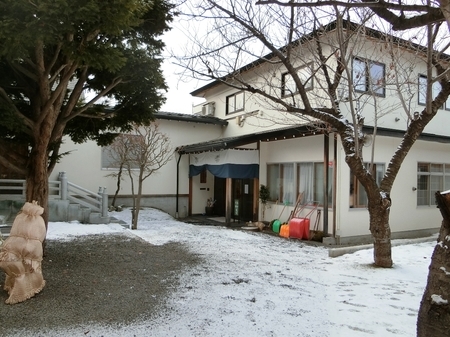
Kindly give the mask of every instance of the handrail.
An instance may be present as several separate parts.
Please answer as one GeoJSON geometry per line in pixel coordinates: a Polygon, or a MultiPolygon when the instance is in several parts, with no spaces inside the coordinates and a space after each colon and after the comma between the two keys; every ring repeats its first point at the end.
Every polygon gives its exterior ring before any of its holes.
{"type": "Polygon", "coordinates": [[[102,203],[99,199],[99,195],[84,188],[75,184],[68,182],[68,194],[67,198],[71,201],[75,202],[99,212],[101,212],[101,207],[102,203]]]}
{"type": "MultiPolygon", "coordinates": [[[[68,181],[67,176],[65,172],[60,172],[58,181],[49,181],[49,198],[72,201],[95,211],[100,212],[102,217],[108,217],[108,196],[106,192],[106,188],[99,188],[99,191],[96,193],[68,181]]],[[[0,179],[0,200],[11,200],[24,199],[26,195],[26,181],[22,179],[0,179]]]]}
{"type": "MultiPolygon", "coordinates": [[[[24,199],[26,195],[26,181],[23,179],[0,179],[0,200],[7,200],[24,199]]],[[[59,198],[61,194],[61,181],[49,181],[49,198],[54,199],[59,198]]]]}
{"type": "Polygon", "coordinates": [[[25,180],[15,179],[0,179],[0,196],[7,196],[11,198],[21,198],[26,195],[25,194],[25,180]]]}

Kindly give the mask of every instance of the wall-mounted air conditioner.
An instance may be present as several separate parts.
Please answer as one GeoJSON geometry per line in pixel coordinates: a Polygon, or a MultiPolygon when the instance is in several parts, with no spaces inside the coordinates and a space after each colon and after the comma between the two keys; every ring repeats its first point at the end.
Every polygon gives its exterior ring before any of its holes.
{"type": "Polygon", "coordinates": [[[215,110],[215,102],[209,102],[205,104],[202,107],[201,115],[206,116],[214,116],[215,110]]]}

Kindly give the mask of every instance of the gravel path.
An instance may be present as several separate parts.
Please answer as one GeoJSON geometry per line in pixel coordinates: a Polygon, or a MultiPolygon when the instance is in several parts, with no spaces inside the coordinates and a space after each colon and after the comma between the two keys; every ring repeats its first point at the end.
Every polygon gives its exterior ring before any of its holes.
{"type": "MultiPolygon", "coordinates": [[[[2,336],[19,336],[21,328],[29,334],[44,335],[53,328],[84,327],[88,334],[90,324],[122,325],[148,318],[164,308],[165,300],[179,285],[178,275],[186,268],[192,267],[200,263],[200,258],[192,254],[180,243],[171,243],[156,247],[136,237],[117,234],[104,236],[100,235],[78,238],[72,241],[47,241],[46,256],[43,262],[43,272],[46,285],[42,292],[33,298],[19,304],[9,305],[4,303],[8,295],[6,291],[0,289],[0,328],[2,336]]],[[[0,269],[0,283],[3,288],[4,272],[0,269]]]]}

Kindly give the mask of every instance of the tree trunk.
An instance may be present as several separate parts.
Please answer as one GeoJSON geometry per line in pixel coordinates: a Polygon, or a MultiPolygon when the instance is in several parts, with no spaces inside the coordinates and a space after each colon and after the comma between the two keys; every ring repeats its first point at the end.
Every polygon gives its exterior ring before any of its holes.
{"type": "Polygon", "coordinates": [[[137,229],[138,220],[141,202],[142,190],[143,181],[144,179],[142,178],[143,174],[143,172],[141,169],[138,180],[138,191],[136,197],[134,219],[132,226],[132,229],[137,229]]]}
{"type": "Polygon", "coordinates": [[[123,169],[123,165],[121,162],[117,176],[117,182],[116,186],[117,186],[115,193],[112,200],[111,206],[114,207],[115,207],[115,203],[119,192],[120,191],[121,183],[123,169]]]}
{"type": "Polygon", "coordinates": [[[137,211],[136,204],[136,197],[134,185],[133,173],[132,172],[129,165],[128,166],[127,171],[130,178],[130,182],[132,195],[132,225],[131,229],[137,229],[137,225],[136,212],[137,211]]]}
{"type": "Polygon", "coordinates": [[[47,151],[47,145],[44,143],[37,143],[32,149],[29,157],[27,174],[26,179],[26,201],[31,202],[36,201],[44,208],[44,212],[42,216],[45,222],[46,230],[48,226],[48,181],[49,183],[47,165],[48,158],[47,151]]]}
{"type": "Polygon", "coordinates": [[[422,299],[418,315],[417,328],[417,337],[445,337],[449,336],[450,326],[450,226],[450,194],[442,195],[439,191],[436,194],[436,201],[442,215],[443,219],[438,239],[432,256],[427,283],[422,299]]]}
{"type": "Polygon", "coordinates": [[[392,267],[393,263],[391,253],[391,232],[389,222],[389,215],[390,201],[387,199],[382,199],[383,202],[371,207],[369,202],[370,229],[374,242],[374,262],[376,266],[387,268],[392,267]]]}

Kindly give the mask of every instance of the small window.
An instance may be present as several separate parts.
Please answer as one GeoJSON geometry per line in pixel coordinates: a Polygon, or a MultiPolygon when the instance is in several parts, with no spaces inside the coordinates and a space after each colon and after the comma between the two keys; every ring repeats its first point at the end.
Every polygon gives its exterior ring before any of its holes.
{"type": "MultiPolygon", "coordinates": [[[[290,73],[283,73],[281,79],[282,83],[281,84],[281,93],[282,97],[291,96],[298,93],[298,89],[290,73]]],[[[296,69],[298,75],[306,90],[312,90],[313,88],[312,65],[308,65],[303,67],[296,69]]]]}
{"type": "Polygon", "coordinates": [[[125,163],[129,164],[131,169],[139,169],[139,164],[127,158],[127,147],[130,148],[135,144],[143,141],[141,135],[122,134],[117,137],[113,143],[107,146],[101,148],[101,168],[107,170],[119,170],[125,163]]]}
{"type": "MultiPolygon", "coordinates": [[[[350,171],[350,208],[365,208],[368,204],[368,200],[367,195],[364,188],[353,173],[350,171]]],[[[375,176],[376,181],[378,185],[380,184],[385,172],[385,164],[374,163],[372,168],[372,172],[375,176]]],[[[368,170],[370,164],[366,163],[365,165],[368,170]]]]}
{"type": "MultiPolygon", "coordinates": [[[[418,85],[418,103],[421,105],[426,105],[427,83],[427,77],[424,75],[419,74],[418,85]]],[[[434,100],[437,96],[441,90],[441,86],[439,82],[434,82],[432,85],[432,99],[434,100]]],[[[450,99],[448,99],[445,104],[446,109],[450,111],[450,99]]]]}
{"type": "Polygon", "coordinates": [[[352,68],[353,84],[355,91],[363,93],[370,93],[375,95],[385,97],[385,65],[381,63],[360,58],[354,58],[352,68]]]}
{"type": "Polygon", "coordinates": [[[229,114],[237,112],[245,110],[244,109],[244,92],[242,91],[226,97],[226,114],[229,114]]]}
{"type": "Polygon", "coordinates": [[[206,169],[204,170],[200,173],[200,183],[207,183],[207,170],[206,169]]]}

